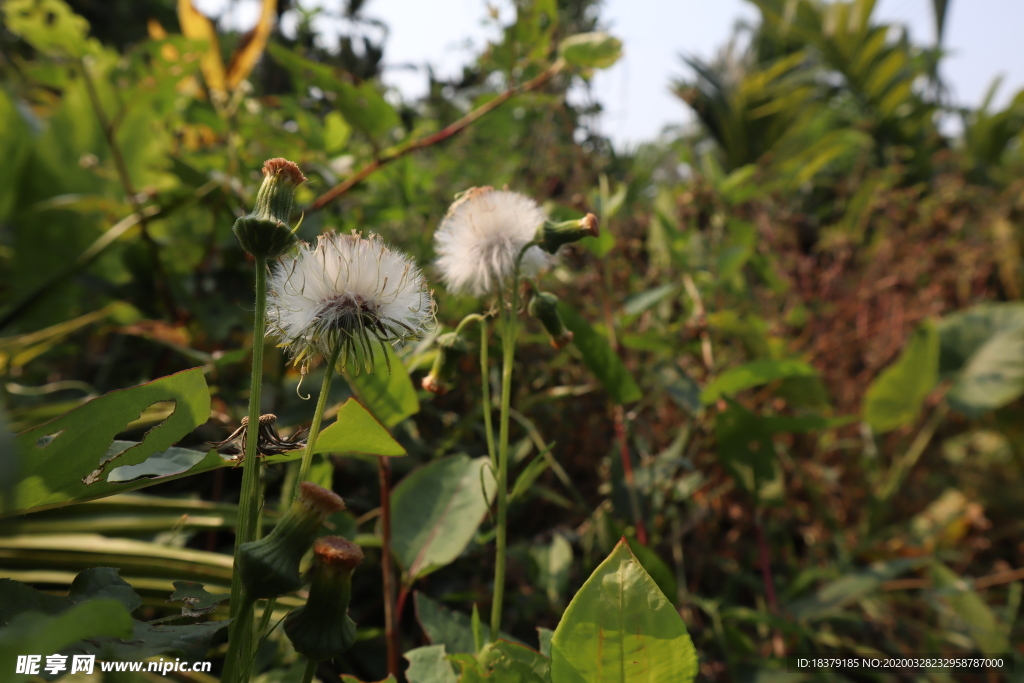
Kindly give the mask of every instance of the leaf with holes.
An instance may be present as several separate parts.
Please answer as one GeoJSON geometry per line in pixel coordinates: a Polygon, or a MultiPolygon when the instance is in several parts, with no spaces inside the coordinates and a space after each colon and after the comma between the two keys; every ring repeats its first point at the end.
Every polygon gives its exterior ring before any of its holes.
{"type": "Polygon", "coordinates": [[[392,499],[392,548],[396,558],[405,571],[405,580],[408,584],[454,561],[471,541],[486,513],[496,492],[496,484],[486,457],[472,459],[464,454],[437,460],[417,469],[404,478],[394,489],[392,499]]]}
{"type": "MultiPolygon", "coordinates": [[[[22,456],[11,502],[4,500],[3,515],[16,514],[99,498],[139,488],[158,481],[166,481],[169,477],[131,481],[114,481],[110,476],[113,471],[139,465],[172,450],[171,445],[207,421],[210,413],[210,396],[201,368],[195,368],[131,388],[114,391],[90,401],[68,413],[16,437],[22,456]],[[125,447],[115,444],[115,437],[152,405],[160,402],[173,402],[174,410],[164,421],[147,432],[142,442],[125,447]]],[[[212,450],[190,468],[175,475],[180,476],[223,466],[225,461],[212,450]]]]}
{"type": "Polygon", "coordinates": [[[697,673],[696,652],[680,616],[630,550],[624,537],[583,585],[564,613],[551,641],[551,680],[557,683],[690,683],[697,673]]]}

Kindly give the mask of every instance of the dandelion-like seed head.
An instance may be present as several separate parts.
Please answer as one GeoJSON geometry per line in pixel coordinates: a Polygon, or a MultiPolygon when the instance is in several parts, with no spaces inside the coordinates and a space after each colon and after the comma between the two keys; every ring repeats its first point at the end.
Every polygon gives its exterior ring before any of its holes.
{"type": "MultiPolygon", "coordinates": [[[[471,189],[459,196],[451,206],[435,235],[436,264],[448,289],[455,293],[469,293],[480,296],[497,291],[502,285],[513,277],[516,260],[523,249],[533,241],[547,217],[535,201],[519,193],[484,187],[471,189]]],[[[525,251],[520,264],[521,274],[531,276],[550,264],[552,258],[535,245],[525,251]]]]}
{"type": "Polygon", "coordinates": [[[279,260],[270,277],[267,315],[269,335],[277,338],[281,346],[289,350],[295,364],[305,369],[317,356],[330,357],[334,349],[339,349],[339,365],[357,373],[362,367],[372,370],[376,347],[383,352],[386,344],[396,346],[419,337],[434,324],[435,303],[424,277],[410,257],[392,249],[375,233],[365,237],[356,232],[346,235],[329,232],[319,236],[316,246],[301,242],[296,254],[279,260]]]}

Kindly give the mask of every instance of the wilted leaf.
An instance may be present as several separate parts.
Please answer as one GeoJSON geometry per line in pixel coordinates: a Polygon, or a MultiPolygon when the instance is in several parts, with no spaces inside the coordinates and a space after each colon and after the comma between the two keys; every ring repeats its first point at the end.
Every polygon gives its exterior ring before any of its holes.
{"type": "Polygon", "coordinates": [[[206,50],[201,60],[200,65],[207,87],[212,91],[225,92],[227,83],[225,69],[221,55],[215,26],[211,20],[194,7],[191,0],[178,0],[177,9],[179,22],[183,35],[191,40],[200,41],[206,43],[206,50]]]}
{"type": "Polygon", "coordinates": [[[262,0],[260,17],[256,26],[243,37],[231,60],[227,70],[226,84],[229,89],[233,90],[250,75],[262,55],[273,29],[276,16],[277,0],[262,0]]]}

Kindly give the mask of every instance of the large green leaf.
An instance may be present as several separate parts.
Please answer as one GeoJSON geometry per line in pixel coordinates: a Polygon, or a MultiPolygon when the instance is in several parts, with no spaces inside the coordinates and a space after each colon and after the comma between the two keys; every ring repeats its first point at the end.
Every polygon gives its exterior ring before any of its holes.
{"type": "Polygon", "coordinates": [[[402,361],[390,346],[386,350],[387,357],[382,353],[375,353],[375,366],[373,372],[354,375],[346,373],[345,377],[353,391],[357,394],[362,404],[387,428],[392,428],[406,418],[419,412],[419,401],[411,379],[402,361]]]}
{"type": "Polygon", "coordinates": [[[925,399],[938,382],[939,358],[939,336],[934,324],[927,322],[917,328],[896,362],[884,370],[872,383],[866,392],[862,417],[876,432],[884,433],[914,422],[918,417],[925,399]]]}
{"type": "Polygon", "coordinates": [[[392,438],[387,429],[357,401],[351,398],[339,408],[336,420],[319,435],[315,448],[315,453],[361,453],[393,457],[406,455],[406,450],[392,438]]]}
{"type": "Polygon", "coordinates": [[[552,662],[551,675],[552,683],[687,683],[693,680],[697,671],[696,652],[681,618],[630,550],[624,537],[583,585],[564,613],[551,641],[552,662]]]}
{"type": "Polygon", "coordinates": [[[701,401],[708,406],[723,397],[730,397],[743,390],[781,379],[793,377],[816,377],[818,371],[804,362],[792,359],[777,360],[765,359],[758,359],[728,370],[720,375],[701,392],[701,401]]]}
{"type": "MultiPolygon", "coordinates": [[[[110,473],[117,468],[140,465],[156,454],[166,453],[176,441],[207,421],[210,413],[210,396],[201,368],[196,368],[171,375],[140,386],[111,392],[93,400],[58,418],[18,436],[17,441],[22,456],[13,495],[13,504],[6,503],[4,514],[20,513],[103,497],[147,485],[151,480],[139,482],[110,481],[110,473]],[[147,432],[142,442],[123,448],[114,444],[115,436],[153,404],[165,401],[174,402],[174,410],[166,420],[147,432]]],[[[211,451],[187,472],[196,472],[223,466],[224,460],[211,451]]]]}
{"type": "Polygon", "coordinates": [[[396,558],[405,571],[404,580],[410,584],[417,579],[454,561],[463,551],[475,534],[496,492],[496,484],[486,457],[472,459],[464,454],[437,460],[415,470],[407,476],[395,487],[392,497],[392,548],[396,558]]]}
{"type": "Polygon", "coordinates": [[[585,319],[571,307],[560,301],[558,305],[558,311],[565,325],[574,335],[573,342],[580,352],[586,365],[602,384],[613,402],[621,404],[637,401],[642,397],[642,393],[632,376],[619,357],[603,337],[596,332],[585,319]]]}

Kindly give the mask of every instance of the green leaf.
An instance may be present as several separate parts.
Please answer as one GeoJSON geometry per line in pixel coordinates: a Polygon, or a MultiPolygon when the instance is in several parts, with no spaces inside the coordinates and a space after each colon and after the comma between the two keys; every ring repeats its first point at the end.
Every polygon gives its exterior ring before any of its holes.
{"type": "MultiPolygon", "coordinates": [[[[104,497],[150,484],[155,480],[128,482],[107,481],[112,469],[142,464],[155,454],[163,454],[178,440],[207,421],[210,411],[210,396],[201,368],[177,373],[139,386],[112,392],[90,401],[68,413],[16,437],[22,456],[12,503],[3,514],[21,513],[104,497]],[[175,404],[172,414],[163,422],[147,432],[143,441],[122,450],[113,446],[115,436],[153,404],[172,400],[175,404]]],[[[193,473],[224,466],[225,461],[212,451],[186,473],[193,473]]]]}
{"type": "MultiPolygon", "coordinates": [[[[414,602],[417,619],[430,642],[435,645],[444,645],[450,654],[466,653],[471,654],[476,652],[472,618],[464,613],[452,610],[419,591],[414,591],[414,602]]],[[[486,624],[481,624],[482,641],[486,642],[490,640],[490,627],[486,624]]],[[[503,639],[518,643],[520,641],[501,631],[498,636],[503,639]]]]}
{"type": "Polygon", "coordinates": [[[482,681],[500,681],[504,683],[551,683],[551,663],[550,659],[523,645],[502,640],[499,640],[486,646],[478,658],[483,672],[482,681]]]}
{"type": "Polygon", "coordinates": [[[675,575],[666,563],[658,555],[654,550],[641,544],[633,538],[626,536],[631,551],[661,591],[672,604],[676,604],[678,596],[678,588],[675,575]]]}
{"type": "Polygon", "coordinates": [[[415,470],[400,481],[392,496],[392,549],[397,560],[404,569],[407,584],[454,561],[471,541],[490,505],[496,492],[496,485],[487,457],[471,459],[464,454],[437,460],[415,470]]]}
{"type": "Polygon", "coordinates": [[[551,640],[554,634],[553,630],[542,627],[537,627],[540,653],[544,656],[550,658],[551,654],[551,640]]]}
{"type": "Polygon", "coordinates": [[[89,25],[87,21],[73,12],[67,4],[60,0],[7,0],[3,5],[4,20],[7,28],[13,33],[19,36],[41,53],[52,56],[80,57],[87,53],[90,47],[88,37],[89,25]]]}
{"type": "Polygon", "coordinates": [[[880,562],[865,569],[853,571],[821,587],[811,596],[795,601],[789,608],[789,612],[798,620],[818,620],[840,614],[848,606],[880,590],[882,583],[892,579],[922,564],[917,559],[880,562]]]}
{"type": "Polygon", "coordinates": [[[801,361],[790,359],[782,360],[760,359],[730,369],[720,375],[701,392],[701,401],[706,405],[712,404],[721,398],[734,396],[742,390],[758,386],[789,377],[817,377],[817,371],[809,365],[801,361]]]}
{"type": "Polygon", "coordinates": [[[448,661],[444,644],[421,647],[411,650],[402,656],[409,661],[409,669],[405,672],[408,683],[458,683],[458,679],[452,666],[448,661]]]}
{"type": "Polygon", "coordinates": [[[946,397],[951,407],[972,417],[1007,405],[1024,394],[1024,328],[997,333],[992,336],[974,352],[956,378],[946,397]]]}
{"type": "Polygon", "coordinates": [[[780,499],[784,492],[783,475],[778,463],[773,442],[771,424],[767,420],[732,403],[728,409],[717,417],[715,425],[719,459],[741,489],[754,496],[757,501],[764,502],[780,499]]]}
{"type": "Polygon", "coordinates": [[[112,637],[117,638],[131,638],[133,620],[124,606],[115,600],[106,599],[91,601],[73,606],[58,615],[43,614],[35,611],[23,612],[10,620],[4,628],[0,629],[0,671],[4,671],[4,680],[13,683],[28,679],[27,675],[14,673],[18,655],[33,654],[48,654],[60,652],[69,646],[86,638],[112,637]]]}
{"type": "Polygon", "coordinates": [[[624,537],[583,585],[564,613],[551,641],[552,654],[551,677],[555,683],[690,683],[698,672],[696,652],[681,618],[630,550],[624,537]]]}
{"type": "Polygon", "coordinates": [[[949,604],[957,615],[965,623],[968,634],[983,654],[1002,654],[1012,652],[1009,640],[1010,629],[1008,625],[1002,623],[985,601],[961,577],[941,563],[933,563],[930,572],[939,596],[949,604]]]}
{"type": "Polygon", "coordinates": [[[537,546],[532,549],[532,555],[539,569],[538,586],[545,591],[549,600],[552,604],[559,605],[564,604],[561,597],[566,593],[573,557],[573,551],[571,545],[562,534],[555,532],[550,544],[546,546],[537,546]]]}
{"type": "Polygon", "coordinates": [[[387,346],[387,361],[382,353],[375,353],[375,367],[372,373],[361,373],[357,375],[345,374],[345,378],[364,406],[387,428],[392,428],[404,419],[419,412],[419,401],[411,379],[402,361],[390,346],[387,346]],[[390,373],[387,367],[390,363],[390,373]]]}
{"type": "Polygon", "coordinates": [[[351,127],[340,113],[336,111],[331,111],[326,115],[324,125],[324,148],[327,153],[334,154],[342,151],[345,147],[351,133],[351,127]]]}
{"type": "Polygon", "coordinates": [[[550,463],[545,457],[555,444],[547,444],[543,452],[539,453],[520,473],[517,478],[509,496],[509,502],[515,500],[521,496],[526,494],[539,476],[548,469],[550,463]]]}
{"type": "Polygon", "coordinates": [[[917,328],[896,362],[884,370],[869,387],[865,395],[863,418],[877,433],[884,433],[914,422],[918,417],[925,399],[938,382],[939,356],[939,336],[935,326],[927,321],[917,328]]]}
{"type": "Polygon", "coordinates": [[[944,317],[938,324],[940,340],[940,371],[944,376],[961,370],[972,356],[988,341],[998,334],[1014,331],[1024,330],[1024,303],[1015,302],[979,304],[963,311],[944,317]]]}
{"type": "Polygon", "coordinates": [[[558,311],[567,328],[574,333],[573,343],[582,355],[584,363],[603,385],[613,402],[619,405],[636,401],[642,397],[642,393],[632,376],[619,357],[603,337],[598,334],[582,316],[561,300],[558,304],[558,311]]]}
{"type": "Polygon", "coordinates": [[[391,435],[383,425],[355,399],[350,398],[339,408],[335,422],[325,429],[318,438],[315,448],[315,453],[360,453],[391,457],[405,456],[406,451],[391,435]]]}
{"type": "Polygon", "coordinates": [[[628,316],[635,316],[651,308],[678,291],[679,285],[675,283],[667,283],[640,293],[633,295],[626,299],[623,305],[623,313],[628,316]]]}
{"type": "Polygon", "coordinates": [[[604,69],[614,65],[622,55],[622,44],[620,40],[602,32],[593,32],[574,35],[563,40],[559,46],[559,53],[568,63],[576,67],[604,69]]]}
{"type": "Polygon", "coordinates": [[[174,581],[175,590],[170,597],[167,602],[182,602],[182,616],[189,617],[198,617],[214,612],[220,603],[230,598],[230,593],[210,594],[201,583],[189,581],[174,581]]]}

